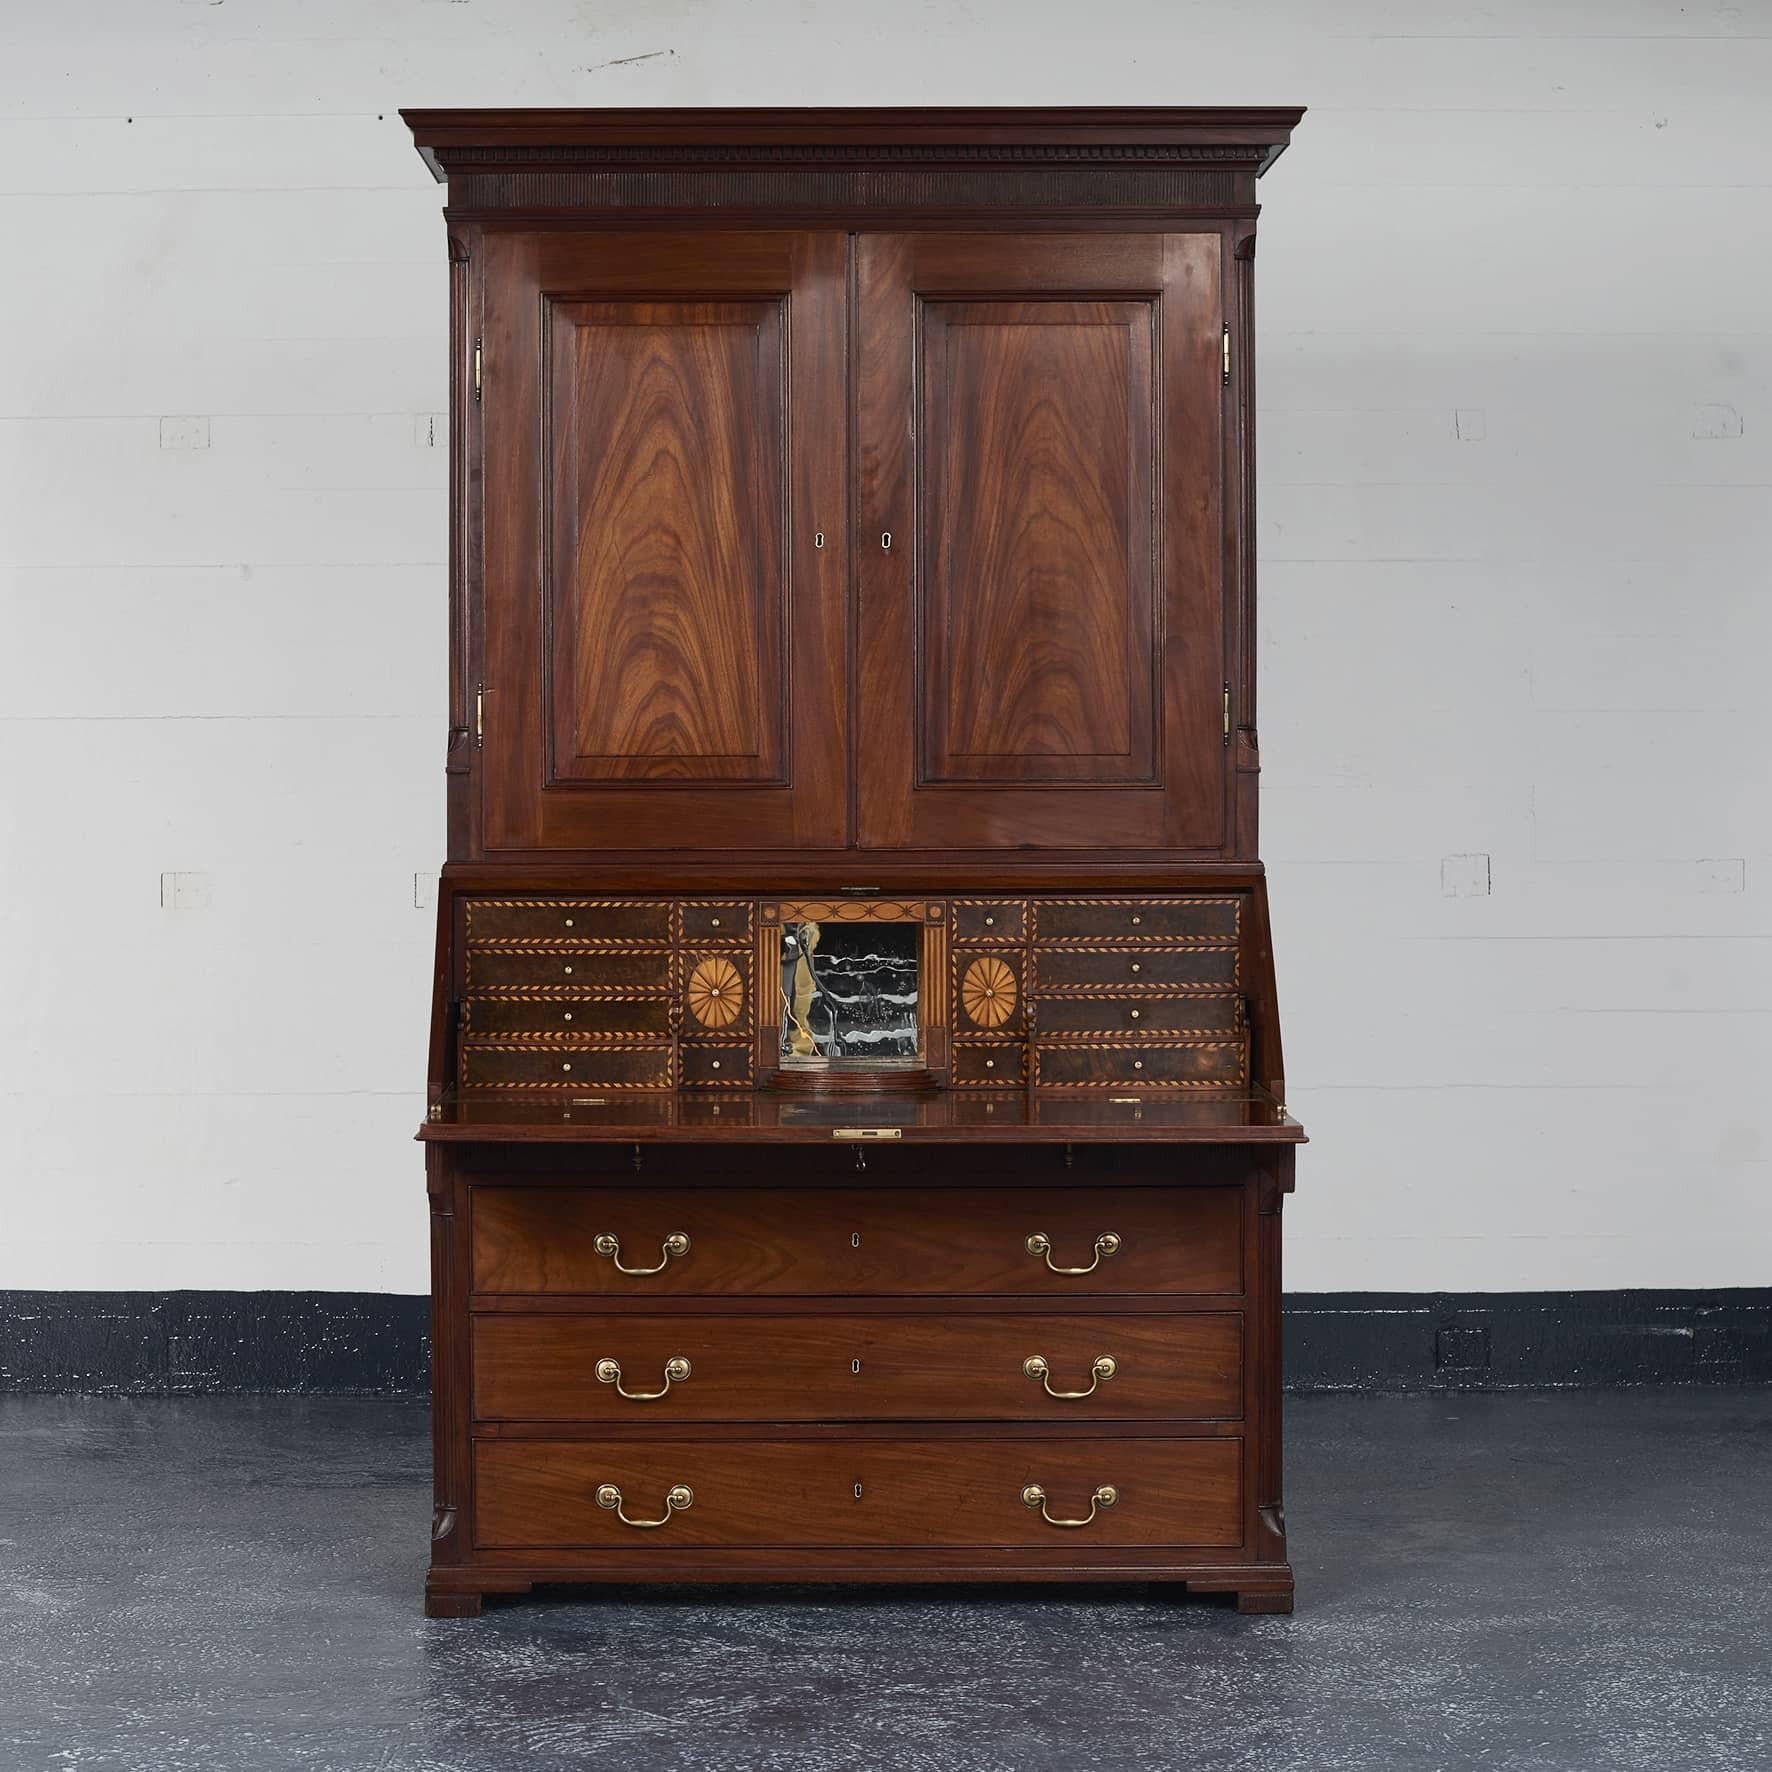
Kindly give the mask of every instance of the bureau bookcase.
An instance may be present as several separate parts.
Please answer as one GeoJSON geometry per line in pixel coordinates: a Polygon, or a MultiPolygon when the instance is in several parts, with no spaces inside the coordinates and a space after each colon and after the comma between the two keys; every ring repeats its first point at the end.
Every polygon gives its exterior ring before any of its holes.
{"type": "Polygon", "coordinates": [[[1287,1111],[1256,803],[1252,301],[1256,179],[1288,141],[1298,110],[415,111],[404,115],[447,195],[452,383],[448,812],[424,1126],[433,1256],[435,1499],[427,1610],[454,1616],[543,1582],[1134,1579],[1291,1609],[1280,1474],[1280,1212],[1303,1131],[1287,1111]]]}

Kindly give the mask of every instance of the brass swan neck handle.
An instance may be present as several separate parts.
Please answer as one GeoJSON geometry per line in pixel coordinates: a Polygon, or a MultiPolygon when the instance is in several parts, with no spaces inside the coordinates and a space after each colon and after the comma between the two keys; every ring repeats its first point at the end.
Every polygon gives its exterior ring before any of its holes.
{"type": "Polygon", "coordinates": [[[620,1260],[620,1244],[618,1236],[608,1233],[599,1234],[592,1245],[597,1255],[610,1259],[618,1271],[628,1275],[644,1276],[661,1273],[673,1258],[681,1258],[689,1252],[690,1240],[686,1233],[676,1232],[664,1238],[661,1245],[661,1261],[654,1266],[627,1266],[620,1260]]]}
{"type": "Polygon", "coordinates": [[[1051,1259],[1051,1240],[1044,1232],[1036,1232],[1027,1237],[1025,1246],[1029,1254],[1042,1257],[1049,1270],[1060,1275],[1083,1275],[1093,1272],[1104,1258],[1110,1258],[1118,1252],[1121,1246],[1121,1237],[1110,1231],[1099,1234],[1094,1241],[1094,1258],[1087,1266],[1077,1267],[1058,1266],[1051,1259]]]}
{"type": "Polygon", "coordinates": [[[1050,1367],[1043,1355],[1035,1354],[1024,1361],[1023,1370],[1027,1378],[1041,1382],[1046,1393],[1053,1398],[1064,1400],[1074,1400],[1086,1398],[1094,1394],[1101,1383],[1111,1380],[1117,1374],[1117,1361],[1110,1355],[1098,1356],[1091,1365],[1091,1382],[1086,1390],[1056,1390],[1051,1383],[1050,1367]]]}
{"type": "Polygon", "coordinates": [[[663,1385],[658,1390],[644,1391],[630,1391],[622,1385],[622,1369],[618,1361],[610,1357],[599,1358],[594,1369],[596,1378],[602,1383],[613,1385],[619,1395],[630,1400],[643,1401],[656,1400],[665,1396],[673,1384],[685,1381],[692,1375],[689,1359],[679,1356],[674,1356],[666,1360],[663,1369],[663,1385]]]}
{"type": "Polygon", "coordinates": [[[662,1518],[653,1520],[631,1518],[623,1510],[623,1497],[620,1488],[612,1483],[605,1483],[598,1486],[594,1496],[598,1507],[613,1511],[623,1524],[638,1529],[654,1529],[667,1525],[677,1512],[692,1507],[694,1499],[692,1490],[686,1485],[678,1484],[667,1490],[664,1500],[666,1512],[662,1518]]]}
{"type": "Polygon", "coordinates": [[[1048,1510],[1046,1493],[1039,1484],[1028,1484],[1021,1492],[1021,1500],[1028,1508],[1038,1508],[1045,1522],[1054,1527],[1072,1529],[1087,1527],[1095,1520],[1098,1510],[1115,1506],[1119,1498],[1117,1489],[1113,1485],[1102,1484],[1092,1494],[1088,1516],[1080,1519],[1054,1517],[1048,1510]]]}

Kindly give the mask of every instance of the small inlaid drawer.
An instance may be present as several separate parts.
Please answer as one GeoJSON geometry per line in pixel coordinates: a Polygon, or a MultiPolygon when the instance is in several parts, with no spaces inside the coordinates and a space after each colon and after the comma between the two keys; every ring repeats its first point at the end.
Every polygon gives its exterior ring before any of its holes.
{"type": "Polygon", "coordinates": [[[1236,1311],[1159,1314],[876,1312],[819,1316],[635,1310],[618,1314],[482,1312],[472,1318],[473,1409],[477,1420],[597,1422],[805,1422],[859,1420],[1234,1420],[1242,1415],[1242,1315],[1236,1311]]]}
{"type": "Polygon", "coordinates": [[[962,899],[952,902],[952,923],[954,940],[958,943],[998,942],[1017,943],[1025,938],[1027,911],[1026,901],[1009,899],[978,900],[962,899]]]}
{"type": "Polygon", "coordinates": [[[748,941],[751,933],[751,905],[747,902],[733,901],[684,900],[681,907],[682,938],[686,943],[705,946],[742,945],[748,941]]]}
{"type": "Polygon", "coordinates": [[[559,999],[469,999],[464,1003],[462,1026],[465,1036],[524,1035],[555,1037],[614,1035],[668,1037],[670,1016],[668,999],[657,997],[636,1000],[567,998],[559,999]]]}
{"type": "Polygon", "coordinates": [[[1226,991],[1181,995],[1054,996],[1041,999],[1037,1023],[1042,1036],[1131,1034],[1234,1033],[1243,1030],[1242,998],[1226,991]]]}
{"type": "Polygon", "coordinates": [[[549,950],[470,949],[465,956],[464,975],[466,991],[551,989],[557,996],[584,993],[668,993],[670,988],[670,952],[596,952],[549,950]]]}
{"type": "Polygon", "coordinates": [[[992,1086],[1022,1086],[1026,1076],[1026,1046],[1021,1041],[1003,1041],[991,1043],[956,1042],[953,1048],[951,1079],[954,1088],[992,1086]]]}
{"type": "Polygon", "coordinates": [[[751,1048],[743,1044],[712,1046],[684,1044],[680,1052],[681,1084],[684,1088],[707,1087],[747,1087],[751,1079],[751,1048]]]}
{"type": "Polygon", "coordinates": [[[1124,1088],[1232,1086],[1247,1083],[1247,1046],[1243,1040],[1190,1040],[1157,1042],[1067,1044],[1039,1042],[1035,1048],[1034,1085],[1043,1088],[1124,1088]]]}
{"type": "Polygon", "coordinates": [[[668,1089],[672,1082],[672,1048],[668,1045],[601,1048],[577,1047],[541,1048],[509,1044],[468,1042],[461,1049],[462,1080],[464,1089],[583,1088],[630,1090],[668,1089]]]}
{"type": "Polygon", "coordinates": [[[1235,986],[1238,981],[1236,948],[1176,948],[1077,948],[1037,950],[1034,965],[1036,995],[1057,990],[1085,993],[1111,986],[1157,991],[1178,986],[1235,986]]]}
{"type": "Polygon", "coordinates": [[[1035,942],[1120,940],[1149,942],[1173,939],[1236,939],[1240,901],[1236,898],[1175,897],[1136,899],[1075,899],[1035,900],[1035,942]]]}
{"type": "Polygon", "coordinates": [[[1006,1546],[1078,1553],[1128,1547],[1235,1547],[1242,1543],[1242,1441],[1233,1437],[1114,1438],[992,1435],[930,1439],[696,1438],[694,1429],[664,1429],[637,1439],[482,1439],[474,1445],[476,1545],[501,1550],[592,1549],[667,1559],[678,1549],[835,1546],[1006,1546]]]}
{"type": "Polygon", "coordinates": [[[671,938],[669,902],[663,900],[487,899],[469,898],[466,902],[466,933],[469,944],[500,942],[587,946],[627,944],[668,946],[671,938]]]}

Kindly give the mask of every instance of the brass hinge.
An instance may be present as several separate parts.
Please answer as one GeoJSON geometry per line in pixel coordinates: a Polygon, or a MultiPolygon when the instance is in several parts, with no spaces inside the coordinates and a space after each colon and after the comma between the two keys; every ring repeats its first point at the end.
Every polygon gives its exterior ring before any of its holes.
{"type": "Polygon", "coordinates": [[[1231,736],[1231,686],[1227,679],[1223,684],[1223,744],[1228,747],[1231,736]]]}
{"type": "Polygon", "coordinates": [[[483,737],[485,688],[483,682],[476,685],[475,706],[475,739],[476,747],[483,747],[483,737]]]}
{"type": "Polygon", "coordinates": [[[898,1140],[901,1136],[901,1129],[897,1127],[867,1127],[865,1128],[836,1128],[832,1130],[832,1138],[838,1140],[898,1140]]]}
{"type": "Polygon", "coordinates": [[[1222,328],[1222,369],[1224,386],[1231,385],[1231,332],[1227,321],[1222,328]]]}
{"type": "Polygon", "coordinates": [[[480,404],[482,387],[482,352],[480,339],[476,338],[473,353],[473,387],[475,402],[480,404]]]}

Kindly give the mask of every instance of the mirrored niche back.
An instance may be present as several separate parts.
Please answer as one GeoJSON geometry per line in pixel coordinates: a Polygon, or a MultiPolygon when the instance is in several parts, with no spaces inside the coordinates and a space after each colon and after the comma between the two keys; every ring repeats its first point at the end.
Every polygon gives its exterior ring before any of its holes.
{"type": "Polygon", "coordinates": [[[857,923],[800,921],[782,924],[780,950],[780,1057],[784,1069],[885,1069],[919,1065],[923,1057],[920,1021],[920,928],[910,921],[857,923]]]}

